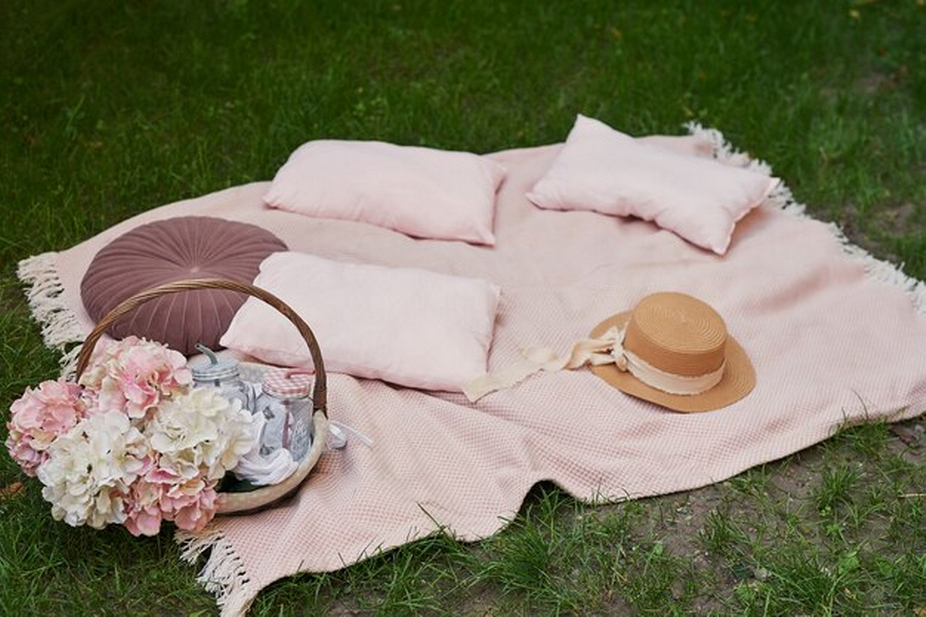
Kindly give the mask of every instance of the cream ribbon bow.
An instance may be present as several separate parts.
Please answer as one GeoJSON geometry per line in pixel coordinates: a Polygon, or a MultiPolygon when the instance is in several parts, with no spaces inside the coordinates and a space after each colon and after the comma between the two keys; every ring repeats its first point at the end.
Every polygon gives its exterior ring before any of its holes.
{"type": "Polygon", "coordinates": [[[552,350],[544,348],[528,348],[521,352],[525,359],[494,373],[487,374],[475,379],[464,386],[463,392],[472,403],[489,393],[515,385],[536,372],[579,368],[587,364],[596,366],[613,363],[621,372],[628,372],[644,384],[669,394],[687,396],[700,394],[712,388],[722,380],[725,368],[725,361],[719,368],[704,375],[686,376],[668,373],[653,366],[623,347],[626,330],[611,326],[600,338],[581,340],[574,344],[570,354],[564,358],[558,358],[552,350]]]}

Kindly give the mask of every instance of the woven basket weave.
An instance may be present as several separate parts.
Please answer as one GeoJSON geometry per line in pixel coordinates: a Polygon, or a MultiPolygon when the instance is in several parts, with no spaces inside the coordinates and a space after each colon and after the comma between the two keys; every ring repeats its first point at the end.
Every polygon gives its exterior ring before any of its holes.
{"type": "Polygon", "coordinates": [[[263,509],[293,492],[309,474],[315,466],[324,450],[328,432],[326,375],[322,356],[314,334],[302,318],[278,297],[253,285],[222,279],[194,279],[164,284],[138,293],[124,300],[105,315],[87,337],[78,357],[76,376],[78,380],[87,367],[92,353],[99,339],[116,320],[148,301],[161,296],[187,291],[206,289],[230,290],[256,297],[276,309],[292,322],[306,343],[313,361],[315,372],[313,396],[313,413],[314,435],[311,449],[293,473],[280,483],[241,493],[220,493],[217,514],[229,514],[263,509]]]}

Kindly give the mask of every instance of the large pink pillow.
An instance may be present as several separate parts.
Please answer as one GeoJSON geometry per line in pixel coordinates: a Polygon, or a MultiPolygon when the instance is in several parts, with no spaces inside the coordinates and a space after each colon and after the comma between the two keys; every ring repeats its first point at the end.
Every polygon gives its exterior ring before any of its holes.
{"type": "Polygon", "coordinates": [[[311,216],[358,221],[395,230],[415,237],[444,240],[459,240],[480,244],[494,245],[493,226],[496,190],[505,176],[504,168],[492,160],[472,153],[447,151],[371,141],[318,140],[306,143],[293,152],[286,163],[279,169],[264,199],[268,206],[311,216]]]}
{"type": "Polygon", "coordinates": [[[579,115],[562,149],[549,170],[527,195],[528,199],[541,208],[557,210],[589,210],[611,215],[639,217],[675,233],[693,244],[722,255],[727,251],[736,222],[764,201],[779,180],[756,172],[726,165],[711,159],[679,153],[657,145],[642,142],[615,130],[600,121],[579,115]]]}
{"type": "MultiPolygon", "coordinates": [[[[461,391],[462,385],[485,372],[500,292],[498,287],[483,281],[410,268],[396,268],[339,262],[295,252],[273,254],[263,262],[254,284],[280,297],[308,323],[318,340],[326,370],[428,390],[461,391]]],[[[270,363],[286,366],[312,366],[307,347],[290,322],[276,310],[252,298],[240,308],[220,343],[270,363]]]]}
{"type": "MultiPolygon", "coordinates": [[[[92,260],[81,282],[81,298],[89,316],[97,322],[115,306],[134,294],[161,284],[185,279],[217,277],[250,284],[257,274],[261,261],[274,252],[287,250],[286,245],[269,231],[253,225],[216,218],[191,216],[172,218],[139,226],[123,234],[101,249],[92,260]]],[[[184,354],[194,353],[197,342],[217,348],[219,339],[246,298],[244,294],[219,290],[196,290],[164,296],[149,301],[114,323],[107,333],[118,339],[133,335],[159,341],[184,354]]]]}

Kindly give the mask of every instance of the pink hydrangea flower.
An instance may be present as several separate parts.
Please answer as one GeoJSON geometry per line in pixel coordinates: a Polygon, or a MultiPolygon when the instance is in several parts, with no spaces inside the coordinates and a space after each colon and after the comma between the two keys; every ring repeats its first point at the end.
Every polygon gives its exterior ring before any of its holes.
{"type": "Polygon", "coordinates": [[[118,342],[108,341],[95,350],[88,368],[81,377],[80,382],[92,393],[100,410],[120,410],[134,420],[144,419],[149,412],[157,407],[161,400],[186,392],[192,381],[192,376],[183,355],[161,344],[131,336],[118,342]]]}
{"type": "Polygon", "coordinates": [[[165,488],[175,479],[169,474],[164,474],[160,468],[154,467],[148,473],[133,484],[127,502],[125,526],[129,532],[136,536],[142,535],[153,536],[159,533],[162,519],[161,498],[165,488]]]}
{"type": "Polygon", "coordinates": [[[215,489],[217,482],[213,481],[205,484],[200,490],[189,495],[180,494],[174,497],[169,494],[169,503],[173,509],[173,521],[179,529],[195,532],[201,531],[214,517],[218,504],[218,495],[215,489]]]}
{"type": "Polygon", "coordinates": [[[216,481],[207,481],[200,475],[190,479],[185,479],[166,469],[155,467],[133,485],[127,503],[125,527],[134,535],[155,535],[159,532],[161,521],[173,521],[178,528],[190,531],[201,531],[214,517],[217,507],[216,481]]]}
{"type": "Polygon", "coordinates": [[[81,399],[82,388],[76,384],[60,380],[43,382],[36,388],[27,388],[23,396],[14,402],[11,407],[11,419],[7,425],[9,433],[6,443],[9,453],[27,475],[34,476],[38,467],[48,459],[47,450],[56,437],[67,432],[86,416],[88,409],[85,401],[81,399]]]}

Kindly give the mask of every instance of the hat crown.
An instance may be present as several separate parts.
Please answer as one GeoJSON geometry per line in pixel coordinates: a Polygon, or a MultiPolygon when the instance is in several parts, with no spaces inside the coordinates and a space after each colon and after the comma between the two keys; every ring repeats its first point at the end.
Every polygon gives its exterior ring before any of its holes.
{"type": "Polygon", "coordinates": [[[685,294],[674,292],[664,292],[649,295],[641,300],[633,310],[625,332],[624,348],[652,366],[667,373],[689,377],[702,376],[719,369],[724,362],[727,331],[724,321],[716,311],[704,302],[685,294]]]}

